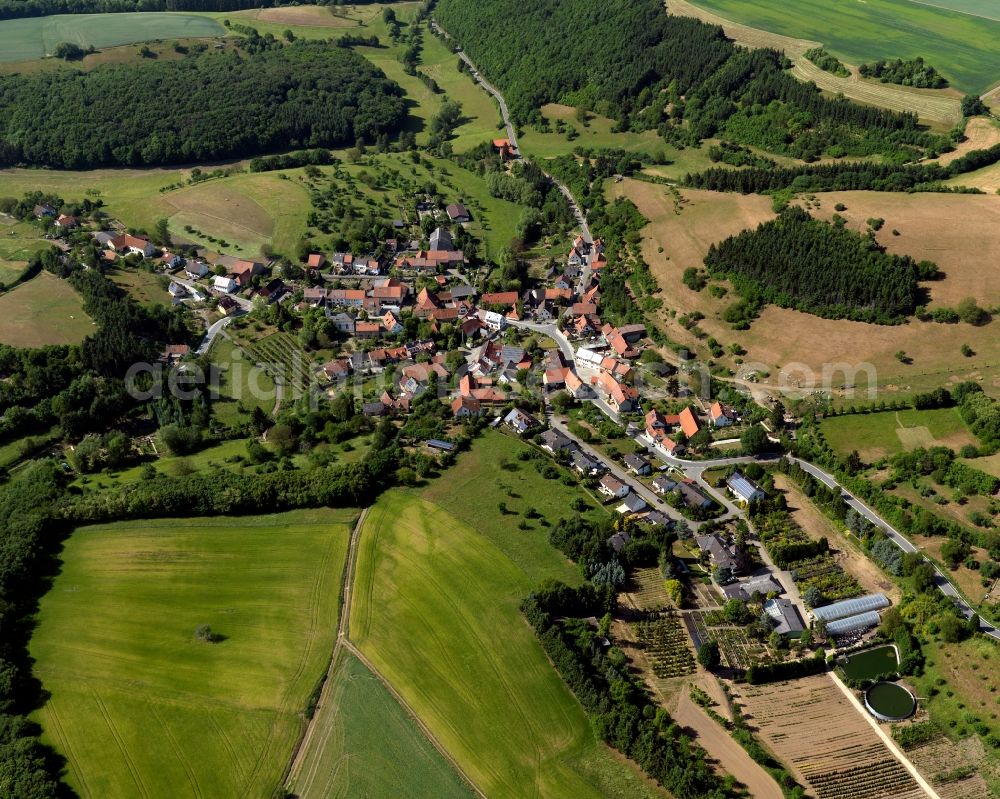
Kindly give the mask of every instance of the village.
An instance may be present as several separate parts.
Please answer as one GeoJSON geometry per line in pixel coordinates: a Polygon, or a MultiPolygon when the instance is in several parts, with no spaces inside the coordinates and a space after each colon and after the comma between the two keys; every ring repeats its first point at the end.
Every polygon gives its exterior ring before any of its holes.
{"type": "MultiPolygon", "coordinates": [[[[802,598],[792,575],[776,566],[759,540],[751,546],[735,530],[767,495],[756,481],[739,470],[742,461],[755,476],[764,473],[741,448],[741,435],[749,430],[770,437],[773,431],[758,418],[744,418],[750,408],[704,399],[676,383],[667,391],[666,380],[677,371],[657,354],[643,324],[612,325],[601,319],[601,277],[608,265],[604,242],[584,231],[573,236],[559,263],[523,291],[481,291],[473,279],[478,273],[455,244],[456,232],[472,218],[460,201],[436,206],[428,197],[416,200],[417,222],[431,218],[435,225],[425,240],[418,224],[394,223],[398,236],[384,242],[377,253],[309,252],[300,267],[283,276],[280,265],[219,254],[180,253],[117,227],[89,231],[104,264],[149,269],[168,277],[171,301],[188,306],[207,329],[199,346],[168,345],[160,360],[183,371],[192,358],[210,355],[214,341],[232,325],[275,306],[293,318],[312,315],[334,332],[331,359],[306,365],[310,378],[294,388],[323,398],[352,391],[365,417],[404,420],[419,397],[430,391],[445,407],[454,425],[481,418],[533,443],[576,473],[593,495],[621,519],[620,529],[606,542],[617,554],[631,542],[631,529],[652,528],[679,532],[713,590],[693,592],[708,613],[729,600],[758,604],[776,635],[796,642],[818,617],[802,598]],[[598,446],[597,429],[610,433],[615,446],[598,446]],[[705,473],[724,466],[729,470],[710,482],[705,473]]],[[[852,641],[879,624],[878,612],[822,617],[826,633],[852,641]]],[[[80,221],[42,203],[34,208],[34,217],[50,221],[56,242],[79,229],[80,221]]],[[[504,164],[519,157],[508,139],[492,142],[504,164]]],[[[428,450],[450,452],[455,448],[445,437],[426,440],[428,450]]],[[[287,365],[263,362],[260,366],[280,379],[287,365]]],[[[698,643],[700,630],[692,620],[691,637],[698,643]]]]}

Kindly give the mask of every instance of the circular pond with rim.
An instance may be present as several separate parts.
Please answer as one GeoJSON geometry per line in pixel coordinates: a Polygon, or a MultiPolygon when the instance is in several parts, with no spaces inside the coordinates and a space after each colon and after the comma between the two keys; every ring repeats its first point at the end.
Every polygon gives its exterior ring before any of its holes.
{"type": "Polygon", "coordinates": [[[912,715],[916,708],[916,701],[912,694],[905,688],[895,683],[887,682],[879,682],[867,689],[864,695],[865,704],[868,710],[877,718],[884,721],[897,721],[905,719],[912,715]]]}

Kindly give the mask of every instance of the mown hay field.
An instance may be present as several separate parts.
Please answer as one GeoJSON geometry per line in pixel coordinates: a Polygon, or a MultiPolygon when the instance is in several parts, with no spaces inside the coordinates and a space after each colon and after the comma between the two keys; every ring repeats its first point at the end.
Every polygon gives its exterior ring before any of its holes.
{"type": "Polygon", "coordinates": [[[0,296],[0,343],[23,347],[37,347],[49,344],[75,344],[96,330],[94,323],[84,312],[82,298],[68,283],[46,272],[41,272],[35,277],[0,296]]]}
{"type": "Polygon", "coordinates": [[[830,446],[839,453],[847,454],[856,449],[864,459],[870,461],[920,447],[946,446],[958,451],[963,445],[975,443],[975,439],[968,430],[956,407],[943,409],[888,411],[884,412],[827,417],[821,422],[821,428],[830,446]]]}
{"type": "Polygon", "coordinates": [[[38,626],[30,645],[36,673],[49,697],[34,717],[42,725],[45,740],[68,759],[66,780],[79,795],[86,797],[269,796],[278,785],[302,726],[307,698],[327,666],[337,625],[340,580],[355,510],[318,510],[254,517],[142,521],[77,529],[64,546],[61,571],[40,605],[38,626]],[[197,627],[207,624],[220,639],[212,644],[195,637],[197,627]]]}
{"type": "MultiPolygon", "coordinates": [[[[1000,394],[1000,340],[992,323],[981,326],[913,321],[897,326],[879,326],[843,320],[832,320],[767,305],[748,331],[736,331],[721,319],[723,311],[737,299],[730,287],[723,297],[715,297],[706,289],[696,293],[681,283],[685,268],[700,267],[711,244],[775,216],[768,197],[682,189],[678,203],[666,187],[627,179],[611,187],[612,195],[630,197],[650,223],[643,231],[643,254],[663,289],[664,309],[657,320],[673,339],[708,357],[703,344],[679,322],[681,316],[695,312],[705,315],[697,327],[726,347],[734,341],[747,350],[742,371],[756,371],[764,385],[781,383],[792,390],[826,389],[849,403],[852,390],[858,401],[867,401],[869,384],[901,396],[968,379],[980,381],[987,393],[1000,394]],[[976,353],[970,358],[960,354],[965,343],[976,353]],[[902,350],[913,362],[901,363],[895,355],[902,350]]],[[[1000,272],[983,266],[1000,258],[1000,197],[984,195],[938,194],[899,194],[880,192],[833,192],[818,194],[808,207],[813,215],[830,220],[838,212],[855,230],[865,230],[869,218],[885,219],[877,240],[891,252],[937,262],[944,278],[923,284],[929,307],[954,307],[965,297],[974,297],[983,305],[992,307],[1000,293],[1000,272]]],[[[736,369],[738,365],[728,356],[718,360],[736,369]]]]}

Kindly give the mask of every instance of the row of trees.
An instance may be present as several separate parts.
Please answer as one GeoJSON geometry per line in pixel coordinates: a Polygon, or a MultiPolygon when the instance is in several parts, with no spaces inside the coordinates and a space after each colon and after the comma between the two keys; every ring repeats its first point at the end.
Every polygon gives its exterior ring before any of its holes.
{"type": "Polygon", "coordinates": [[[863,236],[842,226],[814,219],[803,209],[795,206],[785,209],[776,219],[731,237],[710,248],[704,262],[712,276],[728,279],[748,302],[758,305],[767,302],[830,318],[844,318],[883,324],[898,323],[913,313],[917,303],[917,265],[910,257],[887,254],[869,237],[863,236]]]}
{"type": "Polygon", "coordinates": [[[897,192],[920,190],[946,191],[941,183],[959,175],[997,163],[1000,159],[1000,144],[986,149],[973,151],[944,166],[937,164],[902,165],[893,163],[854,162],[784,167],[753,167],[742,170],[711,168],[700,173],[686,175],[683,182],[690,187],[722,191],[737,191],[745,194],[771,192],[790,189],[796,192],[858,190],[897,192]]]}
{"type": "Polygon", "coordinates": [[[297,147],[333,147],[373,140],[399,127],[406,113],[402,89],[354,51],[323,42],[297,42],[251,55],[211,52],[176,60],[102,66],[88,72],[65,70],[0,76],[0,164],[30,163],[72,169],[118,164],[138,166],[231,158],[297,147]]]}

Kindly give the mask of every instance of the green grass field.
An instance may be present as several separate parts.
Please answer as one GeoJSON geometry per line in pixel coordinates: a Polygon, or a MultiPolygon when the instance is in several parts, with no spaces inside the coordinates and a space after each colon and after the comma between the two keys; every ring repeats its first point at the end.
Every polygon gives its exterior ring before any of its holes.
{"type": "Polygon", "coordinates": [[[542,478],[531,461],[525,462],[516,458],[530,446],[497,430],[488,430],[482,434],[470,451],[461,455],[457,466],[449,474],[447,479],[431,482],[421,496],[447,511],[458,520],[477,530],[497,547],[534,582],[551,576],[572,583],[580,581],[579,572],[548,543],[548,529],[537,519],[529,520],[529,530],[517,529],[520,514],[532,506],[544,520],[555,521],[575,514],[569,505],[575,497],[585,496],[593,509],[586,513],[594,518],[606,516],[606,511],[577,488],[564,485],[561,481],[542,478]],[[497,506],[503,501],[508,512],[502,514],[497,506]]]}
{"type": "Polygon", "coordinates": [[[982,17],[993,20],[1000,21],[1000,8],[994,0],[909,0],[913,3],[961,12],[969,15],[982,17]]]}
{"type": "Polygon", "coordinates": [[[822,421],[821,428],[831,447],[840,454],[847,454],[856,449],[865,460],[873,460],[920,447],[943,445],[957,450],[965,444],[975,444],[975,439],[968,431],[956,408],[928,410],[907,410],[828,417],[822,421]]]}
{"type": "Polygon", "coordinates": [[[108,273],[114,283],[128,292],[140,304],[148,306],[160,304],[170,305],[172,299],[165,286],[169,284],[169,280],[160,275],[137,269],[115,269],[108,273]]]}
{"type": "Polygon", "coordinates": [[[65,344],[78,343],[95,330],[94,324],[84,312],[81,297],[69,284],[47,272],[43,271],[28,282],[19,285],[10,291],[0,295],[0,343],[23,347],[36,347],[48,344],[65,344]]]}
{"type": "Polygon", "coordinates": [[[577,147],[622,149],[632,152],[652,153],[669,149],[655,131],[617,133],[612,131],[615,121],[591,113],[586,126],[576,119],[574,107],[550,104],[542,107],[542,114],[553,126],[549,132],[541,132],[534,128],[529,128],[519,136],[518,143],[524,153],[537,158],[549,158],[570,153],[577,147]],[[562,120],[567,126],[576,130],[579,136],[571,141],[564,134],[556,132],[554,126],[557,120],[562,120]]]}
{"type": "Polygon", "coordinates": [[[43,250],[51,245],[41,237],[41,230],[33,224],[22,222],[5,215],[0,215],[0,282],[9,283],[17,279],[28,259],[35,253],[43,250]]]}
{"type": "MultiPolygon", "coordinates": [[[[819,41],[834,54],[851,63],[858,64],[882,58],[913,58],[921,56],[940,71],[960,90],[980,94],[1000,80],[1000,51],[995,47],[1000,35],[1000,22],[905,0],[868,0],[864,2],[841,0],[825,3],[797,0],[774,3],[767,0],[694,0],[694,4],[734,21],[788,36],[819,41]]],[[[976,7],[974,0],[953,0],[952,6],[976,7]]]]}
{"type": "Polygon", "coordinates": [[[161,202],[163,213],[169,220],[169,229],[175,237],[196,242],[212,249],[220,249],[219,245],[211,243],[202,235],[185,231],[185,225],[228,242],[221,249],[227,253],[249,257],[260,257],[261,245],[270,244],[277,252],[292,253],[305,231],[305,218],[309,209],[309,194],[294,180],[283,179],[280,172],[238,174],[221,179],[202,182],[163,194],[161,202]]]}
{"type": "MultiPolygon", "coordinates": [[[[476,530],[417,494],[394,491],[384,495],[369,512],[360,539],[350,634],[480,788],[490,797],[635,797],[656,795],[634,771],[614,758],[596,739],[584,711],[547,660],[531,629],[519,615],[518,604],[534,582],[480,531],[490,530],[486,518],[476,530]]],[[[565,571],[554,551],[546,560],[554,577],[565,571]]],[[[476,498],[465,495],[466,504],[475,514],[476,498]]],[[[461,487],[452,485],[457,500],[461,498],[461,487]]],[[[468,471],[459,464],[457,475],[468,471]]]]}
{"type": "Polygon", "coordinates": [[[177,13],[138,12],[130,13],[59,15],[4,20],[0,22],[0,62],[24,61],[52,55],[60,42],[72,42],[84,47],[101,48],[154,40],[224,36],[227,31],[215,21],[205,16],[177,13]]]}
{"type": "Polygon", "coordinates": [[[253,517],[146,521],[81,528],[64,545],[62,570],[40,605],[39,624],[30,644],[36,673],[51,696],[35,717],[42,724],[46,740],[68,759],[67,782],[83,797],[268,797],[277,786],[303,723],[300,715],[315,684],[327,666],[336,629],[340,580],[354,510],[319,510],[253,517]],[[193,631],[204,623],[225,638],[216,644],[197,641],[193,631]]]}
{"type": "Polygon", "coordinates": [[[299,799],[344,799],[361,796],[371,799],[421,799],[428,796],[437,799],[468,799],[472,793],[458,775],[432,746],[381,682],[355,657],[345,651],[340,657],[328,698],[318,711],[316,737],[312,738],[307,752],[317,751],[317,758],[307,757],[308,764],[290,785],[299,799]]]}

